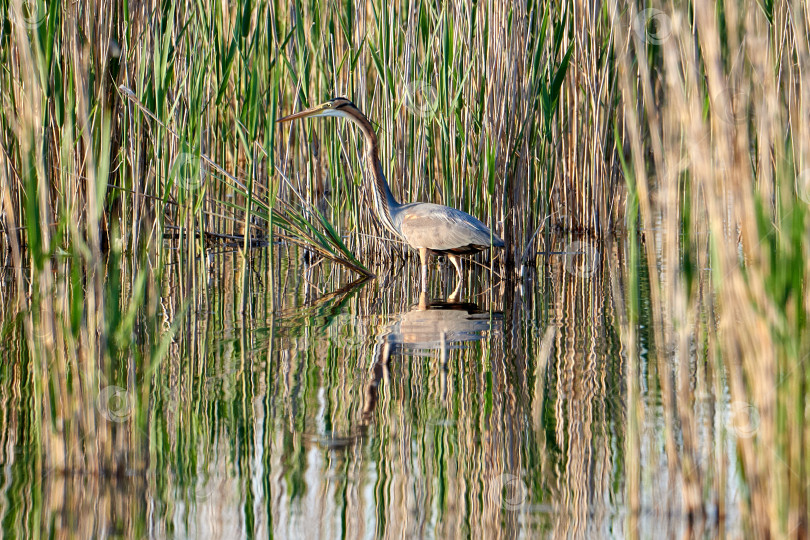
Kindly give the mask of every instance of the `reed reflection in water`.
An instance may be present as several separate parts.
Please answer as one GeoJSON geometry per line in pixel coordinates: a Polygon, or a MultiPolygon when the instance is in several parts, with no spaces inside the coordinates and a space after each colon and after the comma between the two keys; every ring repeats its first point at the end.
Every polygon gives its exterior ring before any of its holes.
{"type": "MultiPolygon", "coordinates": [[[[476,304],[456,302],[427,302],[427,293],[420,293],[419,305],[397,316],[397,320],[380,333],[372,355],[373,360],[370,370],[370,380],[366,387],[366,396],[362,418],[357,435],[364,435],[373,415],[379,396],[379,385],[384,378],[390,382],[389,363],[392,357],[401,356],[404,362],[411,356],[432,356],[434,352],[439,351],[442,369],[440,370],[442,398],[446,398],[447,388],[447,354],[450,348],[459,349],[466,342],[482,340],[487,333],[499,327],[502,317],[502,313],[490,313],[480,310],[476,304]]],[[[324,442],[335,447],[346,445],[354,441],[354,437],[331,438],[324,442]]]]}
{"type": "MultiPolygon", "coordinates": [[[[23,535],[38,531],[49,536],[228,537],[451,537],[623,536],[626,522],[625,491],[626,382],[615,299],[622,286],[622,250],[613,245],[589,265],[571,264],[567,257],[549,257],[514,281],[470,275],[465,305],[418,296],[418,269],[405,268],[386,284],[375,281],[330,292],[329,285],[349,281],[340,270],[321,263],[304,268],[290,254],[278,253],[268,263],[278,284],[273,307],[268,298],[266,269],[259,260],[244,282],[235,256],[221,256],[170,346],[169,355],[148,379],[148,415],[141,424],[132,416],[119,417],[115,427],[129,434],[120,444],[148,444],[147,470],[113,477],[41,473],[32,469],[28,394],[21,376],[7,365],[0,374],[14,391],[1,395],[4,504],[0,509],[5,529],[23,535]],[[251,300],[244,316],[237,304],[243,282],[251,300]]],[[[669,477],[660,429],[663,413],[656,378],[649,375],[642,398],[646,412],[641,449],[644,490],[639,526],[651,536],[691,531],[678,503],[679,479],[669,477]]],[[[706,401],[719,406],[700,408],[705,448],[724,448],[712,427],[722,415],[724,398],[705,388],[706,401]]],[[[643,310],[639,335],[643,372],[653,372],[645,360],[650,347],[648,314],[643,310]]],[[[186,299],[169,286],[162,298],[169,321],[186,299]]],[[[26,353],[19,334],[12,334],[5,351],[21,360],[26,353]]],[[[732,467],[722,471],[730,509],[737,483],[732,467]]],[[[454,277],[451,272],[439,272],[435,279],[454,277]]],[[[433,292],[450,288],[434,281],[433,292]]]]}

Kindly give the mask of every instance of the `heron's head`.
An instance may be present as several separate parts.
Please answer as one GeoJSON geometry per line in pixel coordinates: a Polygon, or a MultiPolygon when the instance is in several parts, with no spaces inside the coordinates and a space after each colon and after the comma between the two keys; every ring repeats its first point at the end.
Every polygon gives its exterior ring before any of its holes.
{"type": "Polygon", "coordinates": [[[277,123],[281,123],[304,118],[327,117],[339,117],[351,119],[355,119],[357,114],[361,114],[355,105],[349,100],[343,97],[337,97],[321,104],[297,113],[292,114],[277,120],[277,123]]]}

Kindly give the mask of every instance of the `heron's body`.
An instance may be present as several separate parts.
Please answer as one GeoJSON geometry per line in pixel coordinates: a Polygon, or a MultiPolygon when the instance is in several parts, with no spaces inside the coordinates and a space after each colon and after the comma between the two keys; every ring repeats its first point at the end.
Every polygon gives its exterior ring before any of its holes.
{"type": "Polygon", "coordinates": [[[492,236],[489,228],[476,218],[462,211],[446,206],[429,203],[412,203],[401,206],[392,218],[402,237],[413,248],[426,248],[433,252],[450,255],[464,255],[473,254],[489,247],[490,243],[498,247],[504,244],[497,236],[492,236]]]}
{"type": "MultiPolygon", "coordinates": [[[[352,121],[362,129],[365,139],[365,157],[371,183],[371,190],[375,213],[384,227],[419,251],[422,265],[422,291],[427,289],[427,258],[431,252],[447,255],[457,270],[460,286],[462,274],[459,256],[473,254],[490,247],[504,247],[504,242],[479,220],[465,212],[447,206],[421,202],[400,204],[391,193],[380,163],[377,137],[369,121],[352,102],[344,98],[336,98],[313,108],[282,118],[279,122],[308,117],[325,116],[343,117],[352,121]]],[[[458,286],[452,296],[457,296],[459,290],[458,286]]]]}

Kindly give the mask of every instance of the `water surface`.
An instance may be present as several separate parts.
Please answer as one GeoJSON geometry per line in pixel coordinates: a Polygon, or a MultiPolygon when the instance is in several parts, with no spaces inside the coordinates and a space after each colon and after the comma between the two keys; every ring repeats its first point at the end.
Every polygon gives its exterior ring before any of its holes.
{"type": "MultiPolygon", "coordinates": [[[[353,276],[323,260],[307,264],[301,252],[275,246],[272,259],[257,255],[244,282],[237,254],[214,256],[205,285],[183,299],[169,279],[160,302],[167,329],[189,307],[166,357],[133,392],[149,398],[139,416],[125,394],[114,395],[100,387],[97,406],[105,420],[117,424],[115,447],[126,457],[131,445],[148,444],[142,467],[130,463],[114,474],[61,473],[33,470],[34,454],[26,380],[11,361],[2,366],[3,463],[1,512],[4,531],[62,537],[277,537],[281,538],[460,537],[491,538],[579,536],[624,537],[629,513],[626,503],[627,356],[621,344],[616,300],[622,293],[626,263],[622,245],[581,242],[588,256],[548,255],[502,279],[478,265],[469,273],[461,303],[447,302],[456,280],[450,264],[433,266],[430,293],[420,297],[416,264],[376,269],[381,278],[352,285],[353,276]],[[242,282],[247,283],[246,312],[241,309],[242,282]]],[[[732,444],[719,435],[728,425],[728,398],[702,378],[700,365],[689,366],[698,395],[706,397],[697,407],[703,445],[728,445],[724,464],[703,463],[716,478],[706,500],[724,499],[724,517],[706,505],[707,518],[691,523],[681,506],[681,481],[671,475],[666,457],[660,385],[648,358],[651,347],[648,295],[642,286],[642,314],[638,329],[643,401],[647,412],[641,426],[642,491],[638,522],[643,536],[733,533],[737,485],[732,444]]],[[[13,324],[3,354],[23,359],[25,346],[13,324]]],[[[563,253],[570,244],[563,241],[547,250],[563,253]]],[[[134,349],[148,347],[149,336],[141,336],[134,349]]]]}

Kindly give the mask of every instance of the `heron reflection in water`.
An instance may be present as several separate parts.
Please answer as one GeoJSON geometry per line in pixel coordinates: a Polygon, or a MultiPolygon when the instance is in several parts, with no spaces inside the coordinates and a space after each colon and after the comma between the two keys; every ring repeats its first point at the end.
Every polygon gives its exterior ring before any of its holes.
{"type": "Polygon", "coordinates": [[[458,282],[450,301],[459,299],[461,293],[462,271],[460,256],[473,254],[491,247],[499,248],[504,247],[504,242],[479,220],[467,213],[447,206],[421,202],[402,204],[395,199],[385,178],[379,156],[378,140],[372,125],[364,114],[349,99],[338,97],[306,110],[278,119],[279,123],[303,118],[326,117],[344,118],[353,122],[361,129],[365,142],[365,156],[375,214],[385,228],[419,252],[421,265],[421,291],[427,291],[427,264],[430,253],[445,254],[454,266],[458,275],[458,282]]]}
{"type": "MultiPolygon", "coordinates": [[[[378,335],[373,354],[373,362],[369,369],[369,380],[365,387],[364,405],[360,421],[351,435],[344,437],[331,437],[320,441],[327,446],[337,448],[350,446],[365,435],[371,423],[379,397],[379,387],[382,381],[390,378],[389,359],[399,353],[420,356],[432,356],[439,350],[443,365],[447,360],[447,355],[450,349],[461,349],[473,342],[484,339],[488,333],[501,330],[502,313],[491,313],[472,303],[436,302],[426,303],[424,292],[418,305],[409,311],[402,313],[378,335]]],[[[446,369],[441,369],[442,398],[446,397],[446,369]]]]}

